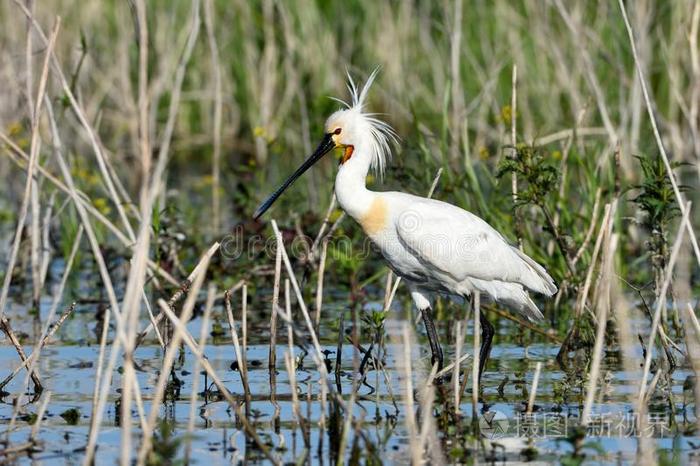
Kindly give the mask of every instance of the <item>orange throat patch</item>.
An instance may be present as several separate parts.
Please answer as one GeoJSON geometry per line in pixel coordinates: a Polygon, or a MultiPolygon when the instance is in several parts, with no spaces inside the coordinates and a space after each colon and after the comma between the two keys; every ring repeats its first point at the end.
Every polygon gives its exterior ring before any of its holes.
{"type": "Polygon", "coordinates": [[[341,160],[341,164],[343,164],[349,160],[352,156],[354,151],[354,146],[350,145],[346,146],[345,147],[345,148],[343,156],[341,160]]]}

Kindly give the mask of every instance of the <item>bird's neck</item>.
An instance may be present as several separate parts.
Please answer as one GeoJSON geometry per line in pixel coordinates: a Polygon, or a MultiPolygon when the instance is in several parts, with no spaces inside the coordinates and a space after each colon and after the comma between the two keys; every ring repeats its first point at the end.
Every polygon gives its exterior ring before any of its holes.
{"type": "Polygon", "coordinates": [[[341,165],[337,174],[335,184],[335,191],[338,202],[342,209],[349,215],[357,220],[361,219],[374,200],[375,194],[366,188],[366,180],[371,161],[371,155],[361,145],[357,145],[352,152],[352,156],[341,165]]]}

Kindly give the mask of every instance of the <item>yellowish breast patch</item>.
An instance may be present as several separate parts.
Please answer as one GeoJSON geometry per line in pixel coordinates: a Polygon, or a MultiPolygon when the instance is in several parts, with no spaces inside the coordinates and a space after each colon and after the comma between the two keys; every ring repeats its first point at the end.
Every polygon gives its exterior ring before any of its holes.
{"type": "Polygon", "coordinates": [[[386,227],[388,216],[388,211],[386,202],[381,197],[375,198],[367,211],[360,219],[359,221],[364,231],[369,235],[373,235],[379,233],[386,227]]]}

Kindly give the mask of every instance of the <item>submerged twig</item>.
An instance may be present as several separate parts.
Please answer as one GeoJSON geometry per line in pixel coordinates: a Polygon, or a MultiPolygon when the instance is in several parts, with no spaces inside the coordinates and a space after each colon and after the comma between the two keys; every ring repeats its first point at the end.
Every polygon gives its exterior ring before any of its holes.
{"type": "MultiPolygon", "coordinates": [[[[75,308],[76,304],[74,301],[64,312],[54,324],[50,326],[48,331],[38,344],[31,354],[22,358],[22,363],[8,376],[0,383],[0,391],[24,368],[33,363],[36,358],[36,355],[40,354],[41,349],[47,344],[50,339],[58,330],[65,321],[72,313],[75,308]]],[[[6,318],[3,318],[0,322],[0,328],[3,332],[12,331],[6,318]],[[4,328],[7,323],[8,329],[4,328]]],[[[32,380],[36,386],[38,377],[32,368],[32,380]]],[[[16,336],[10,337],[8,336],[15,345],[13,338],[16,342],[16,336]]],[[[38,384],[40,388],[36,391],[42,391],[41,384],[38,384]]]]}
{"type": "MultiPolygon", "coordinates": [[[[19,368],[26,366],[30,362],[25,353],[22,346],[14,332],[8,319],[3,316],[0,320],[0,329],[7,337],[15,348],[21,360],[22,364],[19,368]]],[[[39,393],[43,390],[43,386],[39,377],[35,370],[30,371],[32,381],[34,385],[35,392],[39,393]]],[[[11,380],[14,375],[12,375],[8,381],[11,380]]]]}

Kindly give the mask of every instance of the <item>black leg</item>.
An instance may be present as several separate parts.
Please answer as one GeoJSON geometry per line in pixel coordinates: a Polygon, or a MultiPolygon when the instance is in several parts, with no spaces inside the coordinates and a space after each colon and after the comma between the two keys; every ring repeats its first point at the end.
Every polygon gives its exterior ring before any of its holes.
{"type": "Polygon", "coordinates": [[[479,358],[479,383],[490,353],[493,338],[495,331],[493,325],[488,320],[482,311],[480,314],[480,325],[482,330],[481,335],[482,339],[481,344],[479,358]]]}
{"type": "Polygon", "coordinates": [[[438,371],[442,370],[443,366],[443,355],[441,347],[439,343],[438,336],[435,327],[432,315],[432,311],[430,307],[422,310],[421,311],[422,316],[431,347],[432,356],[431,361],[433,365],[437,362],[438,366],[438,371]]]}

